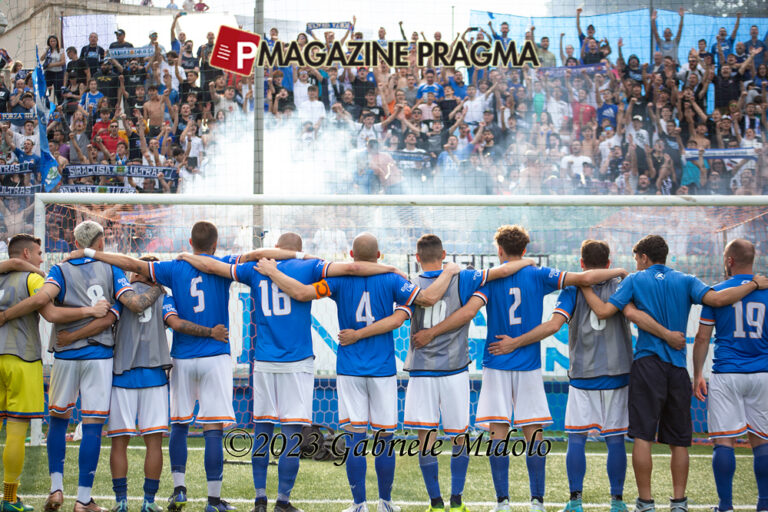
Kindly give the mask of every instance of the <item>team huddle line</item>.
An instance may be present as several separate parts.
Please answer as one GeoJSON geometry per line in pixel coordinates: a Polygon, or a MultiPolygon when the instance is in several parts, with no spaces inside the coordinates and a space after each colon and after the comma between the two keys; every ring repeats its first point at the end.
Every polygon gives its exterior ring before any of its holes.
{"type": "MultiPolygon", "coordinates": [[[[609,245],[601,240],[583,241],[579,273],[538,266],[524,256],[531,237],[522,226],[501,226],[493,237],[501,265],[488,269],[462,269],[446,260],[441,238],[430,234],[419,237],[415,253],[422,272],[409,281],[397,268],[381,264],[377,238],[366,232],[354,238],[350,263],[328,262],[303,253],[301,236],[284,232],[274,248],[216,258],[218,231],[211,222],[196,222],[189,237],[193,252],[168,262],[104,252],[104,230],[97,222],[85,221],[74,229],[77,251],[42,278],[40,239],[18,234],[9,242],[9,261],[0,263],[0,414],[7,419],[3,511],[30,511],[17,496],[28,419],[45,415],[38,313],[54,324],[48,349],[54,354],[48,397],[49,426],[47,448],[51,486],[44,512],[58,512],[64,501],[63,480],[67,425],[79,397],[83,425],[75,512],[104,512],[91,497],[105,420],[112,447],[110,459],[116,512],[127,512],[127,449],[131,436],[141,435],[146,446],[143,512],[160,512],[155,500],[162,469],[162,435],[170,429],[169,454],[174,491],[167,503],[168,512],[180,512],[186,505],[187,436],[192,422],[203,426],[205,445],[204,465],[208,498],[205,512],[226,512],[235,508],[221,498],[224,428],[234,423],[233,379],[228,332],[230,283],[248,284],[256,308],[251,312],[257,335],[253,365],[253,438],[270,447],[276,436],[285,441],[278,457],[276,512],[296,512],[289,499],[298,474],[301,431],[313,419],[314,357],[311,330],[311,300],[329,297],[336,302],[340,329],[336,363],[339,423],[345,432],[345,466],[353,502],[346,512],[367,512],[366,485],[368,430],[373,428],[379,512],[398,512],[392,493],[399,441],[392,435],[398,424],[397,374],[392,332],[410,318],[411,337],[404,368],[410,375],[405,397],[404,427],[418,432],[417,453],[431,512],[468,510],[462,499],[471,451],[480,445],[470,443],[469,324],[483,306],[486,310],[487,332],[475,426],[489,432],[488,457],[496,499],[495,512],[509,512],[510,432],[523,431],[532,512],[544,512],[548,445],[541,430],[552,422],[542,377],[540,341],[569,323],[569,388],[565,419],[568,442],[566,465],[571,495],[564,512],[581,512],[587,433],[597,430],[606,443],[611,512],[625,512],[624,487],[627,465],[625,435],[633,439],[633,468],[637,485],[636,512],[654,512],[651,447],[655,441],[671,447],[672,512],[687,512],[688,449],[692,441],[691,394],[707,400],[709,436],[714,440],[713,467],[721,512],[731,511],[734,461],[733,438],[746,434],[753,449],[758,512],[768,509],[768,329],[764,329],[768,279],[753,273],[755,246],[743,239],[731,240],[723,252],[723,267],[729,279],[713,287],[667,266],[668,245],[659,235],[646,235],[633,248],[637,272],[611,267],[609,245]],[[450,504],[443,501],[435,452],[444,442],[431,434],[441,427],[452,443],[450,504]],[[685,332],[691,304],[704,304],[693,350],[693,386],[687,370],[685,332]],[[713,332],[716,352],[709,384],[702,373],[713,332]],[[561,290],[549,320],[542,322],[544,296],[561,290]],[[633,349],[629,322],[638,325],[638,341],[633,349]],[[165,336],[166,326],[174,331],[170,351],[165,336]]],[[[266,512],[269,451],[254,448],[251,459],[254,485],[254,512],[266,512]]]]}

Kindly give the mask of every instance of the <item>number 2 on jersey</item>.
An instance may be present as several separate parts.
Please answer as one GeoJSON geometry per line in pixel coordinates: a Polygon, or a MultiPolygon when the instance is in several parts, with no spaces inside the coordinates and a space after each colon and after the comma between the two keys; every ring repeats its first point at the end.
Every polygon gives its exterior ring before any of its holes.
{"type": "Polygon", "coordinates": [[[363,323],[367,326],[371,324],[375,321],[371,308],[370,295],[368,291],[364,291],[362,296],[357,308],[356,313],[356,322],[363,323]]]}
{"type": "Polygon", "coordinates": [[[515,287],[509,289],[509,295],[513,295],[513,301],[509,309],[509,326],[522,324],[522,318],[517,316],[516,315],[516,311],[521,304],[521,292],[520,288],[515,287]]]}

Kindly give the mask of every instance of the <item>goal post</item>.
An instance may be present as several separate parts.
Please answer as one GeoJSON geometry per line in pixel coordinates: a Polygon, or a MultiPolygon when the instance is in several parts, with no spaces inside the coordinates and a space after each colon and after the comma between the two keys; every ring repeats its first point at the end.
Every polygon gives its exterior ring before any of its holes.
{"type": "MultiPolygon", "coordinates": [[[[304,251],[332,261],[348,260],[352,241],[358,232],[372,232],[378,239],[383,261],[414,275],[418,270],[414,256],[417,237],[427,232],[439,235],[450,260],[481,269],[499,264],[492,238],[499,225],[520,224],[527,228],[532,239],[527,251],[542,265],[565,270],[579,270],[580,243],[587,238],[606,240],[610,246],[613,265],[635,270],[631,247],[642,237],[652,233],[664,236],[670,248],[668,266],[695,275],[710,284],[723,280],[722,251],[729,239],[748,238],[758,247],[757,269],[766,268],[768,248],[768,197],[758,196],[621,196],[321,195],[309,196],[263,195],[221,196],[129,194],[38,194],[35,198],[35,234],[45,242],[49,235],[71,241],[71,229],[85,218],[104,224],[107,250],[138,256],[149,252],[166,261],[187,250],[190,227],[198,220],[212,220],[219,229],[219,253],[240,254],[257,246],[252,237],[253,207],[258,206],[265,235],[258,245],[274,246],[280,234],[291,230],[303,236],[304,251]]],[[[338,328],[334,301],[314,301],[312,308],[312,333],[315,356],[314,421],[335,426],[337,420],[335,382],[335,356],[338,328]]],[[[235,406],[239,426],[249,427],[251,402],[249,380],[253,347],[258,343],[252,322],[255,305],[246,286],[235,283],[230,294],[230,340],[235,379],[235,406]]],[[[556,430],[562,430],[567,390],[568,348],[566,327],[541,343],[542,371],[556,430]]],[[[480,382],[486,327],[483,309],[471,323],[469,337],[471,364],[473,414],[480,382]]],[[[402,368],[409,344],[408,324],[394,332],[401,416],[407,377],[402,368]]],[[[694,402],[694,430],[706,432],[705,409],[694,402]]],[[[698,308],[690,315],[686,337],[691,344],[698,324],[698,308]]],[[[66,257],[64,252],[45,252],[46,270],[66,257]]],[[[557,295],[551,293],[544,299],[543,320],[550,317],[557,295]]],[[[32,432],[40,440],[40,424],[32,432]]],[[[53,362],[46,353],[44,366],[53,362]]]]}

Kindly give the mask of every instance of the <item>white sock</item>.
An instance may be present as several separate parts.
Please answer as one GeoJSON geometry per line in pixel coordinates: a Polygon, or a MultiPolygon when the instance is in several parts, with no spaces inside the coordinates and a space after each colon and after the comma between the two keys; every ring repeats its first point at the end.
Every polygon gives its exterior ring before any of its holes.
{"type": "Polygon", "coordinates": [[[58,490],[63,491],[63,474],[59,472],[55,472],[50,474],[51,484],[51,488],[50,492],[52,493],[58,490]]]}
{"type": "Polygon", "coordinates": [[[208,498],[209,497],[219,498],[221,494],[222,480],[218,480],[216,481],[207,481],[208,494],[208,498]]]}
{"type": "Polygon", "coordinates": [[[91,487],[86,487],[78,486],[77,500],[81,503],[87,505],[91,500],[91,487]]]}
{"type": "Polygon", "coordinates": [[[172,472],[172,476],[174,487],[184,487],[185,485],[185,473],[181,472],[172,472]]]}

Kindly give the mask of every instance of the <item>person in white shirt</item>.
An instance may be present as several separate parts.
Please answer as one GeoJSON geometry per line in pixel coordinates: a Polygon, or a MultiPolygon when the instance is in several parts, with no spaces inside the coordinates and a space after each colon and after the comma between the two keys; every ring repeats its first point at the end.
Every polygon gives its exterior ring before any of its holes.
{"type": "Polygon", "coordinates": [[[573,141],[570,146],[571,154],[563,157],[560,162],[561,174],[561,178],[566,177],[565,172],[569,178],[576,176],[582,176],[584,162],[593,165],[592,159],[587,156],[581,155],[582,145],[580,141],[573,141]]]}
{"type": "Polygon", "coordinates": [[[479,123],[483,120],[483,113],[486,109],[488,105],[488,100],[492,94],[492,88],[488,89],[484,94],[477,94],[477,88],[473,85],[467,86],[467,95],[464,102],[464,122],[471,125],[475,125],[479,123]]]}
{"type": "Polygon", "coordinates": [[[551,94],[548,96],[546,108],[547,112],[549,113],[556,131],[559,132],[562,126],[567,123],[571,116],[572,110],[568,103],[562,100],[562,89],[556,85],[551,88],[551,94]]]}
{"type": "Polygon", "coordinates": [[[613,149],[621,146],[621,137],[616,133],[610,124],[603,129],[606,138],[597,146],[601,156],[601,161],[604,161],[610,157],[610,154],[613,149]]]}
{"type": "Polygon", "coordinates": [[[640,115],[634,115],[632,118],[632,122],[626,125],[625,141],[630,144],[630,136],[639,147],[651,146],[651,143],[648,132],[642,128],[643,124],[643,117],[640,115]]]}
{"type": "Polygon", "coordinates": [[[311,85],[309,82],[308,70],[304,68],[300,68],[297,73],[293,88],[294,102],[295,105],[300,105],[309,99],[308,94],[308,89],[311,85]]]}
{"type": "Polygon", "coordinates": [[[317,86],[312,85],[307,88],[308,100],[298,105],[298,113],[299,117],[302,122],[311,122],[314,126],[316,131],[318,129],[321,121],[325,118],[326,114],[324,106],[322,102],[318,100],[318,90],[317,86]]]}

